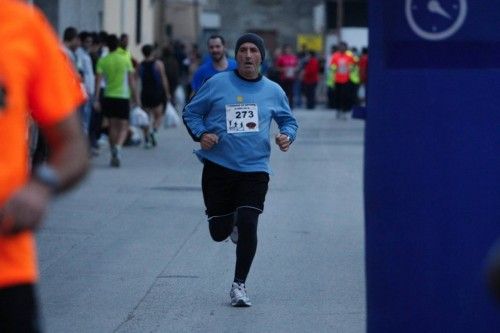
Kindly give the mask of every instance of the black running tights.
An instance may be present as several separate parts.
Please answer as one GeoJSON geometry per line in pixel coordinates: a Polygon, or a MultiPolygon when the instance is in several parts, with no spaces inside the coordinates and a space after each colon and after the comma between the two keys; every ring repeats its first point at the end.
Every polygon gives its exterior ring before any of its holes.
{"type": "Polygon", "coordinates": [[[238,228],[238,242],[236,248],[236,260],[234,282],[245,283],[247,277],[256,252],[257,244],[257,232],[258,218],[260,211],[253,208],[242,207],[237,209],[236,214],[233,214],[220,217],[214,217],[209,222],[209,228],[211,236],[214,240],[219,242],[224,240],[232,233],[234,219],[236,215],[236,224],[238,228]]]}

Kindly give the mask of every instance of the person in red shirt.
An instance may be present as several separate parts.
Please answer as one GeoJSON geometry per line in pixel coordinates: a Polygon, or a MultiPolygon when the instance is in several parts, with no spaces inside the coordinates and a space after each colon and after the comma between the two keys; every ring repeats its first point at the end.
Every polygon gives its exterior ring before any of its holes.
{"type": "Polygon", "coordinates": [[[83,102],[85,98],[78,75],[65,55],[56,35],[44,17],[36,8],[21,1],[11,0],[2,0],[0,10],[0,38],[3,42],[0,60],[0,165],[0,332],[40,332],[38,321],[35,287],[38,277],[36,258],[36,249],[33,231],[39,226],[50,200],[54,195],[70,188],[82,178],[88,167],[88,149],[79,116],[75,111],[83,102]],[[30,173],[27,133],[29,116],[35,121],[41,130],[50,148],[50,156],[47,164],[43,164],[30,173]]]}
{"type": "Polygon", "coordinates": [[[352,107],[352,96],[350,86],[350,75],[352,68],[355,64],[355,61],[351,53],[347,53],[347,44],[344,42],[340,42],[339,45],[338,50],[332,57],[330,65],[332,72],[334,84],[334,92],[335,106],[339,111],[338,115],[345,118],[345,115],[349,112],[352,107]]]}
{"type": "Polygon", "coordinates": [[[359,60],[360,80],[361,87],[360,88],[360,101],[362,104],[366,104],[366,91],[368,76],[368,48],[364,47],[362,50],[362,53],[359,60]]]}
{"type": "Polygon", "coordinates": [[[280,73],[280,84],[286,95],[287,96],[290,108],[294,107],[293,93],[295,81],[296,79],[298,66],[299,64],[297,56],[293,54],[292,49],[290,45],[286,44],[283,48],[283,53],[279,57],[277,61],[277,67],[280,73]]]}
{"type": "Polygon", "coordinates": [[[308,57],[305,62],[305,65],[303,69],[301,74],[302,80],[302,89],[306,98],[306,105],[307,109],[314,109],[316,105],[316,90],[319,79],[319,62],[316,55],[316,51],[309,51],[308,57]]]}

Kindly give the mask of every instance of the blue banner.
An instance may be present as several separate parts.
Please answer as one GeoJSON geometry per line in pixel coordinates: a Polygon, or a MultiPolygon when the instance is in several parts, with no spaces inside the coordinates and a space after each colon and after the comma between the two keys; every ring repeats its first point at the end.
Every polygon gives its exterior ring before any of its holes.
{"type": "Polygon", "coordinates": [[[384,19],[386,23],[383,29],[385,58],[386,65],[391,68],[496,68],[500,67],[500,13],[497,1],[437,0],[405,0],[403,1],[383,1],[384,19]]]}
{"type": "Polygon", "coordinates": [[[369,2],[369,57],[364,168],[367,301],[367,325],[369,333],[417,333],[468,332],[495,333],[500,331],[500,304],[494,300],[486,285],[486,259],[491,247],[500,237],[500,49],[500,0],[374,0],[369,2]]]}

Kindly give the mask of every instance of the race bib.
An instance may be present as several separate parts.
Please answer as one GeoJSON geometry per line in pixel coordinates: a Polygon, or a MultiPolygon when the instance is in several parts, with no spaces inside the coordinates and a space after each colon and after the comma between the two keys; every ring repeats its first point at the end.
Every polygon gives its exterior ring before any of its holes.
{"type": "Polygon", "coordinates": [[[249,103],[247,104],[232,104],[226,105],[226,117],[227,133],[257,132],[259,131],[259,126],[258,109],[257,104],[253,103],[249,103]]]}

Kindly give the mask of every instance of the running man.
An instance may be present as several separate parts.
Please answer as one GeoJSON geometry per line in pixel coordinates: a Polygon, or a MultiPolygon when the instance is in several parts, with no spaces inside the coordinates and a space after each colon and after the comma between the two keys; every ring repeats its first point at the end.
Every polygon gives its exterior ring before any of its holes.
{"type": "Polygon", "coordinates": [[[156,58],[154,51],[154,47],[150,44],[146,44],[141,49],[145,59],[139,64],[137,72],[141,82],[141,91],[140,96],[142,106],[149,116],[151,120],[151,131],[148,127],[145,133],[144,147],[147,148],[155,147],[157,144],[157,133],[163,121],[165,106],[166,102],[171,100],[169,83],[165,71],[164,63],[156,58]]]}
{"type": "Polygon", "coordinates": [[[41,13],[35,8],[21,1],[3,0],[0,12],[0,37],[3,41],[0,62],[0,249],[0,332],[40,332],[37,301],[35,288],[38,278],[35,241],[33,232],[40,225],[50,200],[54,195],[70,188],[82,178],[88,167],[88,151],[79,116],[75,111],[84,101],[84,95],[80,85],[80,78],[65,55],[55,33],[41,13]],[[37,167],[30,176],[27,140],[28,126],[28,115],[34,119],[47,140],[50,151],[48,163],[37,167]]]}
{"type": "Polygon", "coordinates": [[[269,181],[270,127],[273,119],[278,125],[280,133],[276,135],[275,142],[285,153],[295,139],[298,126],[289,106],[286,95],[279,85],[258,73],[260,66],[265,57],[264,41],[257,35],[248,32],[238,39],[235,50],[237,65],[237,70],[218,74],[206,81],[184,110],[183,120],[194,141],[200,142],[201,148],[195,153],[203,163],[202,188],[210,234],[213,240],[220,242],[231,236],[231,240],[236,244],[236,264],[234,277],[230,292],[231,304],[238,307],[251,306],[245,284],[257,247],[257,229],[258,217],[263,211],[269,181]]]}
{"type": "Polygon", "coordinates": [[[131,59],[123,50],[118,48],[119,41],[116,35],[112,34],[108,36],[107,43],[110,53],[98,60],[96,67],[95,90],[94,107],[96,111],[102,111],[104,117],[108,118],[109,122],[109,143],[111,151],[111,156],[110,165],[113,167],[120,167],[121,163],[122,147],[126,140],[129,129],[130,107],[130,100],[131,96],[136,105],[140,106],[140,100],[137,91],[133,68],[131,59]],[[102,106],[100,99],[102,79],[106,82],[103,95],[102,106]]]}
{"type": "Polygon", "coordinates": [[[225,52],[225,41],[223,37],[219,35],[211,35],[207,41],[207,47],[209,52],[210,60],[202,64],[196,71],[191,82],[192,95],[198,91],[204,82],[214,75],[221,72],[236,70],[236,61],[233,59],[228,59],[225,52]]]}

